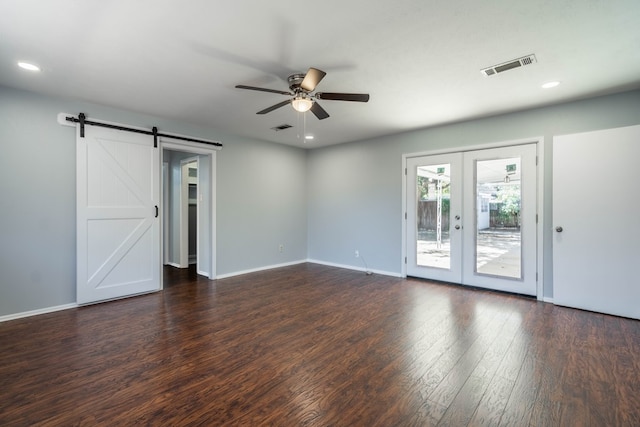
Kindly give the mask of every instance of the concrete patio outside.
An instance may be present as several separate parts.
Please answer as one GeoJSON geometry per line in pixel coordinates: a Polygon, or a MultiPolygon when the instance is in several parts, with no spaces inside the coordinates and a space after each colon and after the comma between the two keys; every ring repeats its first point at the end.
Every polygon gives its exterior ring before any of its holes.
{"type": "MultiPolygon", "coordinates": [[[[477,234],[476,257],[476,273],[514,278],[521,278],[521,234],[519,229],[492,229],[480,230],[477,234]]],[[[437,247],[435,231],[419,232],[417,243],[417,262],[419,266],[423,266],[439,268],[450,268],[450,244],[449,233],[442,232],[441,248],[437,247]]]]}

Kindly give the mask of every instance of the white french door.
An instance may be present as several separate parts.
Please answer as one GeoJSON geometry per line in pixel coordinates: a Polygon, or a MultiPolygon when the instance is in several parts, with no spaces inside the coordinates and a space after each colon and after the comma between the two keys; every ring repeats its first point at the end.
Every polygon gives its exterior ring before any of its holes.
{"type": "Polygon", "coordinates": [[[535,144],[407,158],[407,275],[529,295],[536,295],[537,285],[536,271],[537,259],[536,251],[537,173],[535,144]]]}
{"type": "Polygon", "coordinates": [[[85,127],[85,136],[81,138],[78,125],[76,151],[77,161],[77,304],[85,304],[160,290],[159,200],[159,150],[153,146],[153,138],[147,135],[90,126],[85,127]]]}
{"type": "Polygon", "coordinates": [[[407,275],[462,284],[462,169],[463,157],[462,153],[446,154],[412,158],[407,159],[407,242],[407,275]]]}
{"type": "Polygon", "coordinates": [[[537,232],[536,228],[537,192],[536,144],[522,145],[474,151],[464,153],[464,203],[465,207],[463,261],[463,284],[528,295],[536,295],[537,287],[537,232]]]}

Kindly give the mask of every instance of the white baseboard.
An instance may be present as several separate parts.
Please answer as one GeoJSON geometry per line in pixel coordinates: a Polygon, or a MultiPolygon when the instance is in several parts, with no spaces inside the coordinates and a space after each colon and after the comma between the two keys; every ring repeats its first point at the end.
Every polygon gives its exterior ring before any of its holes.
{"type": "Polygon", "coordinates": [[[333,267],[365,272],[369,271],[375,274],[377,274],[394,277],[402,278],[401,273],[391,272],[379,270],[369,269],[368,270],[364,268],[351,265],[347,265],[328,262],[317,260],[312,259],[308,259],[306,262],[333,267]]]}
{"type": "Polygon", "coordinates": [[[307,262],[307,260],[297,260],[299,261],[294,261],[286,263],[279,264],[261,267],[253,269],[246,270],[229,273],[223,274],[216,275],[216,279],[222,279],[241,275],[251,273],[263,271],[278,268],[290,266],[300,264],[307,262]]]}
{"type": "Polygon", "coordinates": [[[550,303],[554,304],[554,301],[552,297],[543,297],[543,302],[550,303]]]}
{"type": "Polygon", "coordinates": [[[179,265],[181,264],[179,264],[171,262],[169,262],[164,265],[166,265],[177,268],[183,268],[179,265]]]}
{"type": "Polygon", "coordinates": [[[0,322],[3,322],[12,320],[44,314],[60,311],[68,309],[77,308],[79,304],[73,303],[68,304],[57,306],[44,308],[25,312],[18,313],[2,316],[0,316],[0,322]]]}
{"type": "MultiPolygon", "coordinates": [[[[334,263],[311,259],[306,259],[268,266],[218,275],[215,279],[222,279],[241,275],[251,273],[306,263],[311,263],[363,272],[370,271],[375,274],[377,274],[394,277],[402,277],[400,273],[390,272],[371,269],[367,270],[363,268],[354,266],[334,263]]],[[[72,303],[63,305],[45,308],[2,316],[0,316],[0,322],[8,321],[32,316],[70,309],[79,307],[77,303],[72,303]]],[[[180,269],[180,265],[169,263],[166,264],[180,269]]],[[[554,302],[549,298],[545,298],[545,302],[554,302]]],[[[208,275],[208,273],[202,272],[198,272],[199,274],[208,275]]]]}

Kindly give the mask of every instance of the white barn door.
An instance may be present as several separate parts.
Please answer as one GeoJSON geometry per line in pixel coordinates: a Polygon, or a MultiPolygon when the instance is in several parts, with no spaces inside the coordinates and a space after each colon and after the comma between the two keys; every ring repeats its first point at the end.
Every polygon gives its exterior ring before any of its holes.
{"type": "Polygon", "coordinates": [[[77,179],[77,304],[87,304],[155,291],[160,289],[159,156],[159,149],[153,147],[153,136],[91,126],[85,126],[85,136],[80,138],[80,129],[78,125],[76,155],[77,179]]]}
{"type": "Polygon", "coordinates": [[[640,157],[640,126],[629,127],[553,137],[553,221],[554,225],[553,256],[554,303],[587,310],[640,319],[640,281],[637,269],[640,261],[640,194],[637,189],[640,182],[640,169],[637,164],[640,157]]]}

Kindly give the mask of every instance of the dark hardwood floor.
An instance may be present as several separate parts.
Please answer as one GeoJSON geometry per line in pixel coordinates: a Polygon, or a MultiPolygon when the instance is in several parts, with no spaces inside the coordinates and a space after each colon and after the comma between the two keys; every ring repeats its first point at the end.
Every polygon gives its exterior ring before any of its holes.
{"type": "Polygon", "coordinates": [[[157,425],[395,426],[464,425],[563,426],[640,426],[640,321],[563,308],[526,298],[416,280],[406,280],[310,264],[305,264],[215,281],[199,278],[191,271],[167,269],[164,292],[0,323],[0,426],[61,425],[157,425]]]}

